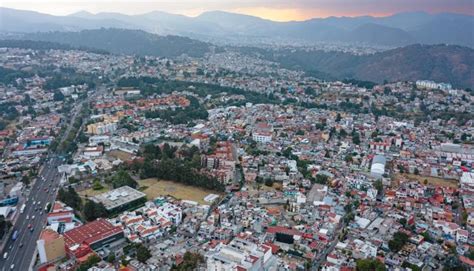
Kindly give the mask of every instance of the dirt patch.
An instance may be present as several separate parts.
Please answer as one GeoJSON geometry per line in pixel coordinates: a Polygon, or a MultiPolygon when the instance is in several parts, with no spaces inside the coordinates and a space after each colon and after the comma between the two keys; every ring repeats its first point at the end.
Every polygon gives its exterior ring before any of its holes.
{"type": "Polygon", "coordinates": [[[118,150],[109,151],[107,155],[114,158],[117,158],[123,161],[131,161],[133,156],[132,154],[122,151],[118,150]]]}
{"type": "Polygon", "coordinates": [[[434,177],[423,176],[412,174],[396,174],[393,185],[398,186],[399,182],[408,181],[417,181],[422,184],[428,184],[436,186],[444,187],[459,188],[459,182],[458,180],[450,179],[446,179],[434,177]]]}

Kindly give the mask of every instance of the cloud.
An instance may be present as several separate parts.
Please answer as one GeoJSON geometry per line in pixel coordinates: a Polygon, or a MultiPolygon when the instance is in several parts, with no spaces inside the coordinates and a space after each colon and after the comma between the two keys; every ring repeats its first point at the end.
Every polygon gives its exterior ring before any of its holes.
{"type": "Polygon", "coordinates": [[[82,10],[93,12],[119,12],[129,14],[145,13],[154,10],[159,10],[194,16],[202,12],[212,10],[220,10],[236,12],[277,20],[300,20],[315,17],[373,15],[378,16],[410,11],[423,11],[435,13],[442,12],[454,12],[474,14],[474,0],[140,0],[136,1],[116,0],[4,0],[0,2],[0,6],[22,9],[26,9],[59,15],[63,15],[82,10]]]}

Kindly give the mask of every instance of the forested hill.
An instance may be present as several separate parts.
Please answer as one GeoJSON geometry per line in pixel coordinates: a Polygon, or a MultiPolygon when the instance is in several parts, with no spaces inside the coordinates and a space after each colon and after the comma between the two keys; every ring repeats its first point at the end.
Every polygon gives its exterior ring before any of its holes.
{"type": "Polygon", "coordinates": [[[78,32],[48,32],[29,34],[24,38],[33,40],[53,42],[67,44],[74,47],[83,47],[99,49],[107,51],[111,53],[119,54],[138,55],[142,56],[146,55],[164,57],[175,57],[184,54],[195,57],[200,57],[210,51],[210,44],[184,37],[174,36],[160,36],[139,30],[117,29],[102,29],[93,30],[85,30],[78,32]]]}
{"type": "MultiPolygon", "coordinates": [[[[301,50],[269,51],[257,51],[267,59],[278,62],[285,67],[295,69],[301,69],[317,77],[335,80],[351,78],[376,82],[391,81],[412,81],[424,79],[450,83],[457,87],[464,88],[472,88],[474,84],[474,49],[453,45],[411,45],[370,55],[358,56],[347,53],[338,52],[308,51],[301,50]]],[[[253,50],[245,49],[246,53],[253,50]]]]}

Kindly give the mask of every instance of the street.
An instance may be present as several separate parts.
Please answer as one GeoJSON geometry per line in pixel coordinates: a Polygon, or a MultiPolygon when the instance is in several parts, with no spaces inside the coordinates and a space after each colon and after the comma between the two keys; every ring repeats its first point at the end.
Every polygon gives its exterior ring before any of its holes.
{"type": "Polygon", "coordinates": [[[56,157],[52,157],[45,165],[37,180],[33,186],[26,203],[26,207],[23,213],[19,214],[19,218],[13,227],[13,231],[18,230],[18,237],[14,242],[11,237],[5,242],[7,242],[1,254],[2,258],[0,264],[0,270],[29,270],[30,265],[36,249],[36,243],[41,231],[46,224],[46,217],[45,206],[49,203],[53,203],[56,197],[57,190],[59,186],[60,177],[57,171],[57,167],[61,164],[62,160],[56,157]],[[3,259],[4,253],[8,253],[7,259],[3,259]],[[28,228],[29,223],[32,225],[33,231],[28,228]],[[36,202],[35,206],[32,202],[36,202]],[[46,193],[45,189],[49,190],[46,193]],[[36,218],[32,219],[33,215],[36,218]]]}
{"type": "MultiPolygon", "coordinates": [[[[62,158],[53,153],[48,155],[47,160],[44,164],[44,168],[39,173],[37,178],[31,189],[30,193],[25,201],[26,206],[24,212],[20,214],[16,222],[13,226],[13,232],[18,231],[18,236],[16,240],[12,240],[11,235],[6,241],[6,243],[0,255],[0,270],[18,270],[22,271],[30,269],[31,263],[36,252],[36,242],[42,230],[46,225],[46,213],[45,208],[48,203],[54,204],[60,184],[61,177],[56,168],[63,163],[62,158]],[[31,224],[33,231],[30,231],[29,224],[31,224]],[[8,252],[6,259],[2,257],[8,252]],[[33,205],[34,201],[37,204],[33,205]]],[[[60,139],[60,143],[64,141],[72,130],[74,121],[81,111],[84,104],[89,102],[98,94],[103,93],[106,89],[102,87],[81,103],[77,104],[73,109],[66,131],[60,139]]]]}

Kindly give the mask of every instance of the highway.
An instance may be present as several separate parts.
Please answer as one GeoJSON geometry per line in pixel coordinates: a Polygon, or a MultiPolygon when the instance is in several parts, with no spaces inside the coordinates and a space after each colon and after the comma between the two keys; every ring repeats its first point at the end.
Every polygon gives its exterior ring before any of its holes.
{"type": "Polygon", "coordinates": [[[36,249],[36,241],[46,223],[46,215],[45,208],[48,203],[53,203],[56,197],[57,190],[59,185],[60,177],[57,171],[57,167],[62,163],[61,159],[53,156],[45,165],[37,180],[33,186],[26,202],[26,207],[23,213],[20,214],[13,228],[19,232],[17,239],[14,241],[9,238],[1,254],[0,270],[29,270],[30,264],[36,249]],[[8,254],[7,259],[2,258],[7,251],[8,254]],[[27,227],[31,223],[33,232],[27,227]],[[32,202],[36,202],[35,206],[32,202]]]}
{"type": "MultiPolygon", "coordinates": [[[[43,164],[43,168],[39,173],[37,178],[31,189],[26,201],[26,207],[23,213],[20,214],[16,222],[13,226],[13,231],[18,230],[19,234],[14,242],[10,236],[6,241],[6,243],[0,255],[0,271],[7,270],[14,270],[23,271],[30,270],[30,266],[33,258],[36,252],[36,242],[42,230],[46,225],[46,216],[45,208],[48,203],[54,204],[60,184],[61,177],[56,168],[63,163],[62,159],[56,154],[51,153],[47,156],[47,160],[43,164]],[[29,224],[31,224],[33,231],[30,231],[29,224]],[[6,259],[4,259],[5,253],[8,253],[6,259]],[[34,201],[37,204],[33,205],[34,201]]],[[[101,87],[99,91],[96,92],[81,103],[77,104],[73,109],[68,126],[60,141],[61,143],[65,140],[72,129],[74,121],[80,112],[84,104],[90,102],[96,95],[105,91],[105,87],[101,87]]],[[[16,207],[20,208],[20,204],[16,207]]]]}

